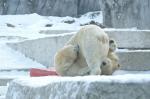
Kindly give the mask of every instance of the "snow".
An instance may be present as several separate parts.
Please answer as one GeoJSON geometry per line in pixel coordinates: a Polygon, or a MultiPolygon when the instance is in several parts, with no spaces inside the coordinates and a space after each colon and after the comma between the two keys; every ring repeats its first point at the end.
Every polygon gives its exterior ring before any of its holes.
{"type": "Polygon", "coordinates": [[[150,74],[150,71],[130,71],[122,70],[118,70],[114,72],[113,75],[121,75],[132,74],[130,75],[135,74],[133,75],[141,74],[139,75],[146,74],[150,74]]]}
{"type": "Polygon", "coordinates": [[[0,99],[5,99],[5,96],[0,96],[0,99]]]}
{"type": "Polygon", "coordinates": [[[0,62],[1,68],[2,69],[8,69],[12,68],[10,69],[24,68],[24,69],[28,68],[35,67],[39,68],[42,67],[44,68],[45,67],[40,64],[35,62],[30,59],[27,58],[22,54],[18,52],[13,50],[4,44],[0,44],[0,50],[1,48],[0,52],[1,58],[0,56],[1,64],[0,62]],[[16,58],[13,57],[15,56],[16,58]]]}
{"type": "MultiPolygon", "coordinates": [[[[100,11],[96,11],[98,12],[90,12],[78,18],[68,17],[70,16],[65,17],[47,16],[41,16],[37,14],[33,13],[35,14],[16,15],[0,15],[0,77],[14,76],[18,77],[18,75],[21,76],[29,76],[28,71],[24,71],[31,68],[46,68],[46,67],[39,63],[28,58],[19,52],[16,51],[10,48],[6,45],[8,43],[19,42],[27,40],[42,38],[50,36],[55,36],[58,34],[53,34],[49,35],[43,34],[40,33],[41,30],[77,30],[81,27],[80,25],[91,21],[92,20],[96,21],[97,22],[102,23],[102,12],[100,11]],[[71,21],[74,20],[74,23],[70,24],[65,23],[65,21],[71,21]],[[52,24],[52,26],[50,27],[46,27],[47,24],[52,24]],[[18,68],[18,70],[20,69],[22,71],[17,71],[18,68]]],[[[68,33],[64,34],[59,34],[59,36],[62,36],[67,34],[68,33]]]]}
{"type": "Polygon", "coordinates": [[[64,82],[69,82],[69,81],[71,82],[84,81],[88,83],[90,82],[94,82],[98,81],[102,82],[106,82],[110,83],[108,82],[124,83],[137,83],[150,82],[150,74],[137,74],[136,76],[133,74],[127,74],[125,75],[106,76],[99,76],[101,75],[97,76],[99,75],[95,76],[84,76],[68,77],[61,77],[55,76],[39,77],[34,77],[30,78],[26,77],[27,78],[22,78],[14,80],[15,82],[21,84],[19,85],[25,86],[38,87],[48,85],[49,83],[64,82]]]}
{"type": "Polygon", "coordinates": [[[108,31],[134,31],[132,32],[136,31],[137,32],[139,31],[142,32],[140,31],[145,32],[150,32],[150,30],[139,30],[136,28],[118,28],[120,29],[112,28],[106,28],[103,30],[108,31]]]}
{"type": "MultiPolygon", "coordinates": [[[[20,32],[24,31],[23,35],[24,33],[28,34],[26,33],[31,33],[33,30],[34,32],[35,33],[42,29],[63,30],[63,29],[68,30],[68,29],[73,30],[79,29],[81,24],[84,24],[90,22],[91,20],[101,23],[103,23],[102,13],[101,11],[97,11],[93,13],[95,13],[96,14],[92,14],[93,12],[90,12],[78,18],[68,17],[70,16],[65,17],[49,16],[41,16],[37,14],[33,13],[35,14],[16,15],[1,15],[0,18],[0,29],[4,29],[5,31],[6,27],[8,30],[8,31],[12,31],[11,30],[16,32],[17,31],[22,31],[20,32]],[[69,21],[74,20],[75,22],[71,24],[64,23],[64,21],[68,21],[69,19],[69,21]],[[14,28],[7,27],[7,25],[5,24],[9,24],[8,23],[13,25],[16,27],[14,28]],[[52,27],[45,27],[46,24],[52,24],[52,27]]],[[[0,31],[1,33],[3,30],[0,31]]]]}
{"type": "Polygon", "coordinates": [[[131,49],[116,49],[116,52],[121,52],[125,53],[126,51],[126,53],[135,52],[150,52],[150,49],[143,49],[145,50],[139,49],[135,49],[137,50],[131,49]]]}
{"type": "Polygon", "coordinates": [[[27,71],[22,71],[24,70],[20,71],[16,70],[11,70],[9,71],[1,71],[0,74],[0,79],[12,79],[24,77],[29,77],[29,72],[27,71]]]}

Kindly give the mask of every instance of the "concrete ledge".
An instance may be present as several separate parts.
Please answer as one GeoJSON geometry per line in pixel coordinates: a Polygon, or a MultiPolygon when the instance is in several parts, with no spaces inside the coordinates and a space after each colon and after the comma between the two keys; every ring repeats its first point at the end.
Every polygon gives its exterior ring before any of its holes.
{"type": "MultiPolygon", "coordinates": [[[[8,45],[12,48],[18,51],[19,51],[24,54],[28,57],[48,67],[50,66],[51,67],[53,66],[54,56],[57,50],[61,48],[68,40],[73,34],[74,33],[71,33],[67,34],[59,34],[55,36],[43,38],[38,39],[34,40],[28,40],[23,42],[15,43],[9,43],[8,45]]],[[[118,54],[120,59],[120,63],[122,67],[121,69],[128,70],[150,70],[150,60],[149,62],[150,56],[150,50],[124,50],[122,51],[118,51],[118,54]]],[[[120,34],[114,36],[118,37],[124,37],[124,35],[118,35],[120,34]]],[[[117,43],[121,44],[125,44],[124,43],[120,43],[122,41],[120,40],[121,41],[117,43]]],[[[124,42],[127,42],[125,39],[124,42]]],[[[135,43],[138,43],[136,40],[135,43]]],[[[144,43],[147,44],[148,42],[144,43]]],[[[141,31],[140,34],[142,34],[141,31]]],[[[131,38],[130,36],[129,40],[131,38]]],[[[133,42],[132,40],[131,44],[133,42]]],[[[113,32],[112,33],[113,35],[113,32]]]]}
{"type": "Polygon", "coordinates": [[[15,43],[10,43],[6,44],[8,45],[12,48],[16,50],[22,52],[20,53],[26,54],[24,55],[32,59],[37,61],[37,62],[41,63],[46,66],[49,67],[49,66],[53,66],[53,60],[54,60],[53,58],[57,50],[61,48],[65,43],[72,35],[73,34],[60,34],[58,35],[50,37],[42,38],[41,38],[33,40],[28,40],[23,42],[15,43]]]}
{"type": "MultiPolygon", "coordinates": [[[[119,48],[137,49],[139,48],[144,49],[150,48],[150,38],[149,40],[150,36],[150,30],[140,30],[124,29],[104,29],[105,32],[109,34],[108,35],[116,40],[119,48]]],[[[46,34],[55,34],[68,33],[75,32],[75,30],[44,30],[46,31],[42,31],[39,33],[46,34]]]]}
{"type": "Polygon", "coordinates": [[[146,49],[150,48],[150,42],[149,44],[150,40],[150,30],[138,30],[122,29],[111,29],[113,30],[109,29],[105,29],[105,32],[109,34],[108,35],[116,40],[119,48],[123,48],[134,49],[146,49]]]}
{"type": "Polygon", "coordinates": [[[150,50],[129,50],[123,51],[119,50],[121,51],[117,51],[117,53],[119,57],[120,61],[119,59],[121,65],[121,69],[123,70],[127,70],[131,71],[129,70],[137,71],[141,71],[150,70],[150,60],[149,62],[150,56],[150,50]]]}
{"type": "Polygon", "coordinates": [[[31,78],[27,78],[14,80],[14,81],[10,83],[6,96],[6,99],[149,99],[150,95],[150,75],[126,75],[122,76],[95,76],[75,77],[51,77],[31,78]]]}

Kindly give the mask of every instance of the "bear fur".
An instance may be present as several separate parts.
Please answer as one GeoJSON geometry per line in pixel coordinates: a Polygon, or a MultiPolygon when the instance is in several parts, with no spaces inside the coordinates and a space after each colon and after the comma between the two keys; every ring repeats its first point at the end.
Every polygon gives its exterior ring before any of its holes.
{"type": "Polygon", "coordinates": [[[110,43],[108,35],[100,28],[98,26],[92,25],[87,25],[89,26],[85,26],[78,31],[65,45],[64,47],[57,52],[54,58],[54,65],[56,70],[59,75],[66,76],[74,76],[89,75],[94,75],[107,74],[107,71],[112,73],[113,69],[112,63],[115,62],[113,59],[106,58],[109,57],[111,58],[115,56],[114,60],[116,57],[116,54],[111,54],[115,52],[114,51],[110,49],[109,44],[110,43]],[[102,64],[104,62],[107,64],[102,64]],[[106,63],[105,61],[106,59],[106,63]],[[108,66],[108,70],[107,68],[108,66]],[[104,68],[104,72],[103,70],[104,68]]]}

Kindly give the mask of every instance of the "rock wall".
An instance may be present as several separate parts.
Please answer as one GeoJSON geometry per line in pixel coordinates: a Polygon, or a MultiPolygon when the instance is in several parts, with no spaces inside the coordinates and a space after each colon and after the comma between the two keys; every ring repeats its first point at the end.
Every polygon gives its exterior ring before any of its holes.
{"type": "Polygon", "coordinates": [[[150,1],[148,0],[103,0],[103,2],[101,4],[105,5],[102,8],[104,16],[104,24],[109,27],[123,28],[136,27],[140,29],[150,29],[150,23],[149,25],[150,21],[149,19],[150,13],[150,1]]]}
{"type": "Polygon", "coordinates": [[[78,0],[78,11],[77,9],[78,15],[79,15],[89,12],[93,11],[97,11],[101,10],[100,3],[99,1],[102,1],[100,0],[78,0]]]}
{"type": "Polygon", "coordinates": [[[87,12],[92,11],[97,11],[102,10],[103,12],[104,20],[104,24],[108,27],[123,28],[127,28],[136,27],[140,29],[150,29],[150,22],[149,18],[150,14],[150,1],[148,0],[0,0],[0,14],[22,14],[37,13],[41,15],[45,15],[47,16],[51,15],[56,16],[74,16],[76,17],[87,12]]]}
{"type": "Polygon", "coordinates": [[[0,3],[0,8],[3,8],[0,10],[0,14],[22,14],[37,13],[41,15],[45,15],[48,16],[46,15],[61,16],[77,16],[77,0],[1,0],[0,3]]]}

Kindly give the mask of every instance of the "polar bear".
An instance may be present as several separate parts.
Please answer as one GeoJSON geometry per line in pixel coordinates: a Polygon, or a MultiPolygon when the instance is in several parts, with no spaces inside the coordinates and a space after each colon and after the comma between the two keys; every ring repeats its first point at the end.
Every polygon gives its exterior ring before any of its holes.
{"type": "Polygon", "coordinates": [[[64,76],[79,76],[88,75],[90,71],[90,70],[85,61],[86,60],[81,60],[81,57],[79,60],[78,56],[79,58],[79,47],[77,46],[71,45],[67,45],[62,48],[63,49],[58,50],[56,54],[55,53],[54,63],[55,63],[54,65],[56,70],[59,75],[64,76]]]}
{"type": "MultiPolygon", "coordinates": [[[[86,63],[85,62],[84,64],[85,60],[84,61],[78,58],[79,52],[78,54],[79,48],[79,46],[69,45],[67,45],[65,46],[56,53],[55,58],[55,62],[53,63],[56,63],[55,66],[57,73],[62,76],[80,76],[89,75],[90,71],[90,70],[86,63]]],[[[114,40],[113,43],[110,39],[111,43],[109,43],[109,48],[110,46],[107,58],[104,58],[104,59],[100,67],[101,71],[101,75],[111,75],[115,70],[119,69],[118,57],[115,52],[116,46],[116,44],[114,40]]]]}
{"type": "Polygon", "coordinates": [[[117,46],[116,42],[114,41],[116,40],[110,39],[109,42],[109,50],[107,58],[104,59],[102,64],[101,67],[101,71],[102,71],[101,75],[112,75],[114,71],[118,70],[120,68],[119,59],[116,53],[115,53],[117,46]]]}
{"type": "MultiPolygon", "coordinates": [[[[93,75],[97,75],[101,74],[101,69],[99,68],[102,63],[102,60],[106,57],[107,57],[108,52],[109,48],[109,38],[107,34],[99,27],[95,25],[89,25],[85,26],[78,31],[66,44],[66,45],[70,45],[79,46],[78,57],[77,62],[82,68],[83,66],[83,68],[88,66],[90,70],[90,74],[93,75]]],[[[57,62],[58,61],[54,61],[56,62],[54,65],[54,66],[57,67],[57,62]]],[[[55,58],[53,59],[58,59],[56,58],[55,58]]],[[[57,68],[56,68],[56,70],[57,72],[57,68]]],[[[67,64],[68,66],[68,63],[67,64]]]]}
{"type": "Polygon", "coordinates": [[[120,68],[119,59],[116,53],[115,52],[111,52],[109,51],[107,58],[104,59],[102,64],[101,67],[102,72],[101,75],[112,75],[114,71],[118,70],[120,68]]]}
{"type": "Polygon", "coordinates": [[[114,39],[110,39],[109,42],[109,50],[107,58],[106,57],[103,61],[102,67],[101,65],[102,75],[111,75],[112,73],[120,68],[119,59],[115,51],[116,51],[117,47],[117,45],[114,39]]]}

